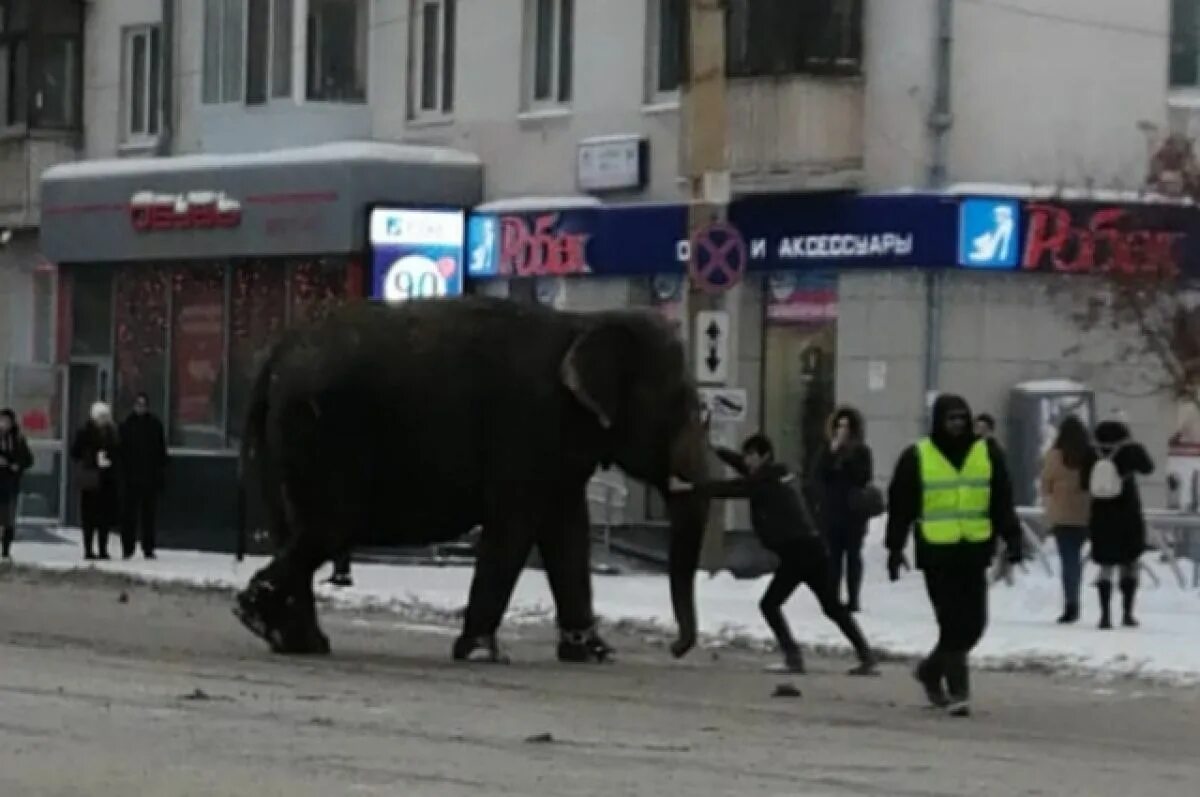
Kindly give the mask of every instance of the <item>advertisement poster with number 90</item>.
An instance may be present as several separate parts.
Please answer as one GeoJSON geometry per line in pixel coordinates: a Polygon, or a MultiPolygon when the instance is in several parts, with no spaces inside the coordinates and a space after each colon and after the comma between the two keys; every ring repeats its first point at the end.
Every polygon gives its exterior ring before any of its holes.
{"type": "Polygon", "coordinates": [[[462,263],[465,232],[465,214],[456,210],[426,210],[375,208],[370,212],[369,231],[372,254],[372,297],[394,303],[416,298],[430,298],[462,295],[463,289],[462,263]]]}

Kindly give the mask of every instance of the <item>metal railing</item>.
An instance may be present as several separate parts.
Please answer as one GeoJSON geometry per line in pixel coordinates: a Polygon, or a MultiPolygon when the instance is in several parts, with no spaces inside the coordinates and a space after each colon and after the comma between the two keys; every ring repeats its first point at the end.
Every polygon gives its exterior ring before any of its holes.
{"type": "MultiPolygon", "coordinates": [[[[1171,568],[1181,588],[1187,589],[1187,581],[1179,561],[1179,551],[1185,551],[1192,561],[1192,588],[1200,588],[1200,515],[1173,510],[1147,509],[1143,513],[1146,521],[1148,542],[1151,549],[1157,551],[1171,568]]],[[[1021,507],[1016,511],[1022,523],[1026,543],[1049,574],[1054,574],[1043,548],[1044,541],[1049,535],[1049,531],[1042,522],[1044,509],[1040,507],[1021,507]]],[[[1141,562],[1142,571],[1156,584],[1160,582],[1155,571],[1141,562]]]]}

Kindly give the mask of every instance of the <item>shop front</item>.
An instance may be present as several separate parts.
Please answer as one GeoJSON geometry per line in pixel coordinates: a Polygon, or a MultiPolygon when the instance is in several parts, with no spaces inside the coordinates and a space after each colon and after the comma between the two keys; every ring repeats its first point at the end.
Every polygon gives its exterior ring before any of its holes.
{"type": "MultiPolygon", "coordinates": [[[[261,154],[88,162],[55,167],[43,175],[43,252],[59,268],[57,386],[42,399],[64,447],[96,398],[111,401],[118,419],[126,417],[137,394],[144,391],[167,429],[170,465],[160,516],[162,546],[225,550],[233,546],[237,507],[236,456],[253,380],[272,343],[290,325],[318,318],[346,302],[370,296],[395,300],[415,295],[456,293],[461,285],[461,258],[447,257],[456,229],[461,239],[466,210],[481,198],[481,167],[473,155],[378,144],[341,144],[261,154]]],[[[57,467],[59,494],[74,496],[71,469],[57,467]]],[[[77,501],[64,500],[59,509],[64,522],[76,523],[77,501]]]]}
{"type": "MultiPolygon", "coordinates": [[[[732,438],[761,428],[774,438],[783,459],[800,467],[819,443],[838,388],[840,279],[845,273],[956,267],[957,202],[954,198],[920,195],[872,196],[839,194],[749,198],[729,205],[728,224],[720,241],[710,241],[703,232],[693,240],[688,235],[688,208],[683,205],[625,205],[473,214],[468,226],[468,279],[473,291],[546,303],[563,309],[586,310],[650,307],[679,323],[679,333],[689,346],[702,344],[705,333],[686,329],[689,278],[704,283],[714,253],[729,273],[707,289],[724,293],[731,323],[728,338],[716,346],[730,361],[727,378],[709,379],[697,365],[697,381],[711,388],[705,396],[730,395],[745,405],[739,420],[725,430],[732,438]]],[[[632,523],[660,521],[664,515],[655,494],[634,490],[626,519],[632,523]]]]}

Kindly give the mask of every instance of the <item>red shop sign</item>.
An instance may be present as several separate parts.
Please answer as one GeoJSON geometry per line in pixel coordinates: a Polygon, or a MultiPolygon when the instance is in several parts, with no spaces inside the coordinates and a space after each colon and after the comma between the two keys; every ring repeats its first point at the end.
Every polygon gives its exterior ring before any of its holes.
{"type": "Polygon", "coordinates": [[[1183,242],[1187,234],[1177,229],[1162,229],[1166,225],[1150,223],[1153,218],[1149,209],[1144,213],[1124,207],[1089,207],[1083,210],[1054,204],[1037,203],[1026,206],[1027,223],[1022,268],[1031,271],[1051,271],[1063,273],[1115,273],[1129,275],[1172,277],[1180,274],[1183,242]]]}
{"type": "Polygon", "coordinates": [[[560,214],[546,214],[534,217],[532,224],[521,216],[505,216],[501,218],[500,273],[513,276],[556,276],[587,273],[591,270],[587,260],[587,243],[591,236],[585,233],[556,229],[560,214]]]}
{"type": "Polygon", "coordinates": [[[238,227],[242,219],[241,203],[227,196],[224,192],[196,191],[179,194],[160,194],[144,190],[133,196],[129,205],[130,220],[135,230],[142,233],[175,230],[203,230],[226,229],[238,227]]]}

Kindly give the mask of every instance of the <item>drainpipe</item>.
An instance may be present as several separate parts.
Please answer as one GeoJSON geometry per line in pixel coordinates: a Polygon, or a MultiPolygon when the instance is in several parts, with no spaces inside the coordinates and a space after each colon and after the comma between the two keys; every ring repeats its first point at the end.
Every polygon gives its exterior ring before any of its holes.
{"type": "MultiPolygon", "coordinates": [[[[948,136],[953,124],[951,101],[951,79],[953,40],[953,0],[936,0],[936,23],[934,99],[929,122],[931,137],[931,155],[927,178],[928,187],[932,190],[943,190],[947,181],[947,162],[948,136]]],[[[925,396],[938,389],[941,351],[941,338],[943,294],[943,282],[941,272],[931,269],[926,276],[926,307],[925,396]]]]}
{"type": "Polygon", "coordinates": [[[176,34],[177,29],[176,0],[161,0],[161,48],[162,70],[160,86],[161,120],[156,155],[167,156],[172,153],[174,136],[175,56],[176,34]]]}

